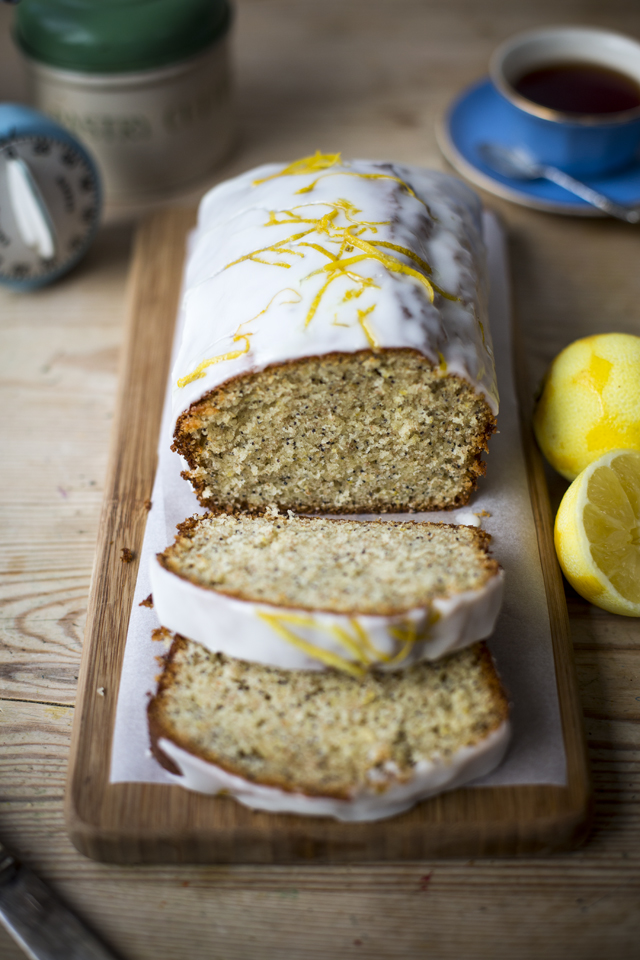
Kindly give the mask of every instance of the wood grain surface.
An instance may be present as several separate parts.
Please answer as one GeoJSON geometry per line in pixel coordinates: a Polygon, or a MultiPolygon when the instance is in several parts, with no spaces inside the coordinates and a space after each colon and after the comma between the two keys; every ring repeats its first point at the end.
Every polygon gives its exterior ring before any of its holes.
{"type": "MultiPolygon", "coordinates": [[[[80,652],[115,403],[118,357],[124,337],[125,291],[131,236],[128,226],[108,225],[78,270],[55,286],[31,297],[0,290],[0,432],[0,835],[126,960],[291,960],[341,957],[506,960],[636,960],[640,939],[640,621],[606,614],[583,601],[565,585],[594,785],[596,825],[587,844],[570,854],[503,860],[416,861],[401,864],[262,866],[115,866],[87,860],[75,851],[64,830],[62,803],[80,652]]],[[[518,30],[549,23],[589,23],[640,36],[640,11],[634,0],[530,0],[516,5],[506,0],[430,2],[426,0],[239,0],[236,33],[237,97],[241,144],[220,178],[260,162],[298,157],[319,147],[445,168],[432,135],[435,118],[461,86],[485,72],[488,56],[497,43],[518,30]]],[[[532,387],[557,351],[577,337],[611,329],[640,334],[640,279],[637,229],[609,221],[582,222],[535,213],[483,196],[509,226],[517,310],[532,387]]],[[[24,98],[21,70],[8,36],[9,8],[0,5],[0,99],[24,98]]],[[[0,958],[18,960],[24,955],[0,928],[0,958]]],[[[567,484],[547,473],[554,508],[567,484]]]]}
{"type": "MultiPolygon", "coordinates": [[[[81,852],[96,859],[118,862],[257,862],[399,860],[430,856],[493,856],[557,850],[577,845],[586,835],[590,821],[590,784],[565,597],[552,540],[552,521],[541,460],[531,436],[527,418],[523,420],[523,438],[542,568],[547,592],[556,675],[567,760],[567,787],[532,785],[466,789],[445,793],[382,823],[342,823],[329,819],[254,812],[230,799],[205,796],[162,785],[131,783],[109,784],[110,754],[122,659],[156,465],[157,440],[169,366],[187,233],[195,221],[195,212],[176,208],[150,215],[138,228],[131,269],[129,313],[116,421],[90,597],[70,759],[66,812],[71,839],[81,852]],[[127,547],[133,560],[123,564],[122,552],[127,547]]],[[[514,370],[518,384],[527,376],[522,349],[514,370]]]]}

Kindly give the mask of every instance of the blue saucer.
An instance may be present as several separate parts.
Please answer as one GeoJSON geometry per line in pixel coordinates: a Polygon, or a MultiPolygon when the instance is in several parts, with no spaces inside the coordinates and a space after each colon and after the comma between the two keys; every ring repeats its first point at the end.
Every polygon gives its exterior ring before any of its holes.
{"type": "MultiPolygon", "coordinates": [[[[502,176],[485,165],[478,154],[477,147],[481,142],[497,142],[511,145],[507,106],[487,77],[465,90],[452,104],[436,132],[440,148],[451,164],[470,181],[489,192],[518,204],[550,212],[581,216],[602,216],[601,211],[555,184],[546,180],[518,181],[502,176]]],[[[640,203],[640,161],[613,175],[585,180],[589,185],[621,204],[640,203]]]]}

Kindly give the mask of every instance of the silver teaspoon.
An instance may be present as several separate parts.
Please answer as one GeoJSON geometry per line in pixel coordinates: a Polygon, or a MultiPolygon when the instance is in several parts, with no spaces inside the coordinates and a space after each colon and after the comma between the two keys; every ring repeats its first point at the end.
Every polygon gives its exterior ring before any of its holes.
{"type": "Polygon", "coordinates": [[[610,215],[630,223],[638,223],[640,219],[640,207],[628,207],[618,204],[582,182],[553,166],[539,163],[524,149],[507,147],[500,144],[484,142],[478,145],[477,150],[484,163],[498,173],[509,178],[525,180],[544,179],[550,180],[610,215]]]}

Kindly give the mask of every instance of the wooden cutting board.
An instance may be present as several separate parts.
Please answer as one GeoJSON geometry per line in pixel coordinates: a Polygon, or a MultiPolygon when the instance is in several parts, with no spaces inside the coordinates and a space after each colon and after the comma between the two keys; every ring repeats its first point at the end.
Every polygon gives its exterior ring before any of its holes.
{"type": "MultiPolygon", "coordinates": [[[[584,840],[590,825],[591,795],[582,720],[563,585],[553,546],[551,514],[541,460],[527,423],[522,431],[534,516],[548,602],[568,772],[568,786],[534,785],[460,789],[428,800],[399,817],[372,823],[344,823],[328,819],[253,812],[230,799],[204,796],[166,785],[135,783],[109,784],[110,751],[121,667],[149,503],[157,462],[156,449],[181,282],[186,235],[195,222],[195,210],[171,209],[152,215],[138,229],[131,272],[130,304],[117,413],[91,589],[66,792],[66,819],[71,840],[82,853],[95,859],[118,862],[216,862],[357,861],[517,855],[568,848],[584,840]],[[133,552],[132,562],[122,562],[124,548],[133,552]]],[[[526,372],[520,356],[515,356],[516,383],[526,385],[526,372]]]]}

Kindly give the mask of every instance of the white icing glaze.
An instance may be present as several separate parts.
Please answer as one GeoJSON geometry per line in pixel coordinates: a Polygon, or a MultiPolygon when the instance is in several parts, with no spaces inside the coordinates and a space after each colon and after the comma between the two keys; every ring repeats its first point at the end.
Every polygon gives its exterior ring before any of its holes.
{"type": "Polygon", "coordinates": [[[460,181],[441,172],[369,161],[337,162],[326,170],[273,177],[285,168],[277,164],[263,166],[213,188],[203,199],[185,280],[185,329],[172,376],[173,413],[175,418],[201,397],[230,378],[300,357],[381,347],[415,349],[445,371],[466,378],[497,413],[498,397],[488,323],[480,204],[476,195],[460,181]],[[415,274],[399,273],[375,259],[363,259],[349,266],[350,276],[339,270],[318,301],[317,297],[332,272],[330,256],[339,254],[344,261],[364,254],[361,246],[339,252],[348,227],[357,240],[404,247],[431,267],[432,273],[406,254],[385,246],[375,248],[415,274]],[[433,304],[423,281],[428,277],[456,300],[448,300],[436,292],[433,304]],[[299,234],[287,245],[289,253],[263,249],[299,234]],[[202,376],[182,385],[205,361],[224,356],[201,371],[202,376]],[[256,251],[263,262],[244,258],[256,251]],[[345,200],[354,206],[346,211],[338,205],[345,200]],[[315,219],[315,223],[299,223],[296,218],[315,219]],[[413,195],[395,177],[410,185],[413,195]],[[358,229],[356,221],[369,224],[358,229]]]}
{"type": "Polygon", "coordinates": [[[345,821],[377,820],[399,814],[420,801],[441,792],[458,787],[491,772],[503,760],[510,738],[510,724],[507,720],[476,745],[461,748],[450,758],[437,757],[419,760],[410,779],[401,781],[394,777],[393,765],[384,771],[372,770],[371,788],[357,792],[349,800],[290,793],[274,787],[257,784],[234,775],[186,751],[167,739],[160,737],[158,745],[182,772],[181,776],[168,774],[173,782],[193,791],[208,794],[223,794],[232,796],[245,806],[259,810],[317,816],[328,816],[345,821]]]}
{"type": "Polygon", "coordinates": [[[481,527],[482,525],[481,517],[478,516],[470,511],[459,511],[456,517],[457,522],[468,526],[481,527]]]}
{"type": "Polygon", "coordinates": [[[350,615],[317,611],[293,610],[237,599],[196,584],[169,571],[154,557],[151,564],[150,577],[155,610],[163,626],[203,645],[213,652],[221,652],[235,658],[288,669],[325,669],[329,664],[301,649],[283,635],[283,629],[323,652],[328,659],[338,657],[350,664],[363,663],[368,667],[383,670],[400,670],[420,660],[433,660],[485,638],[492,633],[502,602],[504,574],[501,569],[481,588],[434,599],[431,608],[418,608],[396,616],[350,615]],[[362,650],[362,634],[368,638],[372,651],[360,660],[340,636],[350,638],[353,645],[362,650]],[[408,635],[416,638],[407,646],[404,640],[408,635]],[[393,635],[399,629],[402,636],[393,635]]]}

